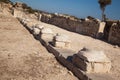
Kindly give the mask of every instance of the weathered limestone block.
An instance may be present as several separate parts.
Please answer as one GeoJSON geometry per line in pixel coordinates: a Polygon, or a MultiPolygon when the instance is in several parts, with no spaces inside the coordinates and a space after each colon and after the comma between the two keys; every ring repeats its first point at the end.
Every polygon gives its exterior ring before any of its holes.
{"type": "Polygon", "coordinates": [[[33,22],[24,22],[27,24],[23,24],[28,27],[35,28],[33,22]]]}
{"type": "Polygon", "coordinates": [[[34,27],[33,30],[33,34],[35,35],[39,35],[40,33],[40,29],[34,27]]]}
{"type": "Polygon", "coordinates": [[[43,34],[53,34],[53,31],[49,28],[43,28],[41,32],[43,34]]]}
{"type": "Polygon", "coordinates": [[[103,33],[104,28],[106,24],[105,22],[100,22],[100,24],[99,31],[97,32],[102,32],[103,33]]]}
{"type": "Polygon", "coordinates": [[[32,23],[33,26],[33,22],[31,22],[31,20],[28,18],[18,18],[21,23],[25,26],[29,26],[30,24],[31,23],[32,23]]]}
{"type": "Polygon", "coordinates": [[[61,34],[57,34],[55,37],[56,42],[57,41],[64,42],[70,42],[69,39],[70,38],[66,35],[61,34]]]}
{"type": "Polygon", "coordinates": [[[41,30],[45,27],[44,26],[40,24],[36,24],[35,27],[41,30]]]}
{"type": "Polygon", "coordinates": [[[102,38],[104,34],[104,30],[106,23],[104,22],[100,22],[99,25],[99,29],[96,37],[98,38],[102,38]]]}
{"type": "Polygon", "coordinates": [[[46,39],[44,40],[48,39],[46,40],[52,41],[54,36],[53,31],[49,28],[43,28],[41,31],[41,35],[40,33],[41,39],[46,39]]]}
{"type": "Polygon", "coordinates": [[[21,19],[21,23],[24,25],[28,22],[24,19],[21,19]]]}
{"type": "Polygon", "coordinates": [[[70,48],[70,43],[68,42],[55,42],[54,45],[55,47],[62,48],[70,48]]]}
{"type": "Polygon", "coordinates": [[[54,38],[53,41],[55,47],[62,48],[70,48],[70,41],[68,36],[64,35],[57,34],[54,38]]]}
{"type": "Polygon", "coordinates": [[[20,10],[16,9],[14,9],[13,12],[13,16],[18,18],[22,18],[24,13],[20,10]]]}
{"type": "Polygon", "coordinates": [[[62,48],[66,47],[65,46],[65,43],[63,42],[55,42],[55,47],[62,48]]]}
{"type": "Polygon", "coordinates": [[[80,50],[77,54],[74,55],[72,60],[73,64],[74,64],[79,68],[88,73],[105,73],[110,71],[111,66],[111,62],[107,57],[102,51],[97,51],[93,50],[83,49],[84,50],[80,50]]]}
{"type": "Polygon", "coordinates": [[[54,34],[41,34],[41,39],[46,40],[52,41],[54,36],[54,34]]]}

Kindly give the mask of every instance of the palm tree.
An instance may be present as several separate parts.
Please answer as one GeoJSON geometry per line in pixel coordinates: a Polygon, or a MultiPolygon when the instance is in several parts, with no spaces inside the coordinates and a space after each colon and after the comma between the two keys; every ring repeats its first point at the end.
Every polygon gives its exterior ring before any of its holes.
{"type": "Polygon", "coordinates": [[[112,0],[99,0],[98,2],[100,5],[100,7],[102,11],[102,21],[105,21],[106,19],[105,13],[103,12],[105,12],[105,8],[106,6],[111,4],[112,2],[112,0]]]}

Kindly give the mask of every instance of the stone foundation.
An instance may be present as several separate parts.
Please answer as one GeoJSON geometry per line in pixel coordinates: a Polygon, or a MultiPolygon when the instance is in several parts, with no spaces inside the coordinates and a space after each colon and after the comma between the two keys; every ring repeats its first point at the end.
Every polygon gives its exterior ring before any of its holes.
{"type": "Polygon", "coordinates": [[[106,56],[103,52],[99,51],[92,51],[88,50],[90,51],[86,50],[87,51],[83,50],[85,51],[82,50],[78,52],[79,53],[74,55],[72,60],[73,64],[74,64],[79,68],[88,73],[106,73],[107,71],[107,74],[110,70],[111,66],[111,62],[106,56]]]}
{"type": "Polygon", "coordinates": [[[52,41],[54,36],[54,35],[51,29],[49,28],[43,28],[40,33],[40,35],[41,39],[46,40],[48,40],[52,41]]]}
{"type": "Polygon", "coordinates": [[[70,41],[67,35],[62,35],[58,34],[54,37],[53,41],[53,45],[58,48],[70,48],[70,41]]]}

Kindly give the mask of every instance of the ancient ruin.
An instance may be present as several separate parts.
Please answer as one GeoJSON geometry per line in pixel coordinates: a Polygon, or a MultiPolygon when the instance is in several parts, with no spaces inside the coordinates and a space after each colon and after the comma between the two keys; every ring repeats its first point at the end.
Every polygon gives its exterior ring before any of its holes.
{"type": "Polygon", "coordinates": [[[43,28],[41,31],[40,35],[41,39],[45,40],[49,40],[52,41],[53,39],[53,35],[54,37],[53,31],[49,28],[43,28]]]}
{"type": "Polygon", "coordinates": [[[61,34],[56,34],[56,35],[53,40],[53,43],[55,47],[62,48],[70,48],[70,40],[67,35],[61,34]]]}
{"type": "Polygon", "coordinates": [[[119,35],[120,33],[120,28],[118,27],[120,27],[119,23],[120,23],[119,21],[107,21],[104,29],[104,36],[105,40],[106,40],[110,43],[114,44],[115,45],[120,45],[119,41],[120,39],[119,35]]]}
{"type": "Polygon", "coordinates": [[[118,44],[120,47],[120,34],[119,36],[120,30],[120,22],[118,21],[117,23],[113,23],[111,26],[108,39],[108,42],[115,44],[118,44]]]}
{"type": "Polygon", "coordinates": [[[80,19],[73,16],[66,15],[57,13],[53,14],[54,13],[40,12],[31,13],[25,12],[27,11],[22,8],[22,3],[17,3],[10,9],[5,10],[7,11],[0,12],[0,34],[1,38],[0,39],[0,73],[1,73],[0,78],[4,80],[4,79],[8,79],[12,80],[17,79],[17,78],[22,80],[26,79],[30,79],[32,80],[36,79],[45,80],[118,80],[120,77],[120,72],[119,74],[120,69],[120,65],[118,64],[120,59],[120,47],[119,49],[120,43],[120,21],[109,21],[103,22],[98,19],[94,18],[90,16],[84,19],[80,19]],[[11,15],[4,14],[4,13],[8,12],[11,15]],[[118,45],[118,47],[117,47],[113,45],[118,45]],[[84,47],[87,46],[87,48],[84,47]]]}
{"type": "Polygon", "coordinates": [[[78,53],[73,56],[73,61],[72,59],[73,64],[74,64],[78,67],[84,71],[88,73],[105,73],[110,71],[111,67],[111,62],[108,58],[108,56],[107,58],[103,51],[100,51],[90,50],[86,48],[83,48],[83,49],[78,52],[78,53]]]}
{"type": "Polygon", "coordinates": [[[92,19],[86,20],[88,21],[78,19],[74,17],[64,15],[60,15],[59,13],[59,15],[51,14],[44,14],[43,12],[41,19],[41,21],[51,24],[55,25],[68,30],[71,31],[86,35],[94,37],[96,37],[96,35],[99,29],[99,23],[96,19],[92,19]]]}

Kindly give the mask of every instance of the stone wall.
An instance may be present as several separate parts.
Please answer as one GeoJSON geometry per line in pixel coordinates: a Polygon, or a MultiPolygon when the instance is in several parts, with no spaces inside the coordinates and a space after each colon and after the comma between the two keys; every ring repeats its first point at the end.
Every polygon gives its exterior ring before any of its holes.
{"type": "Polygon", "coordinates": [[[44,13],[43,15],[42,13],[41,20],[41,21],[46,23],[50,23],[50,20],[52,16],[52,14],[44,13]]]}
{"type": "Polygon", "coordinates": [[[107,42],[108,40],[110,29],[113,23],[116,23],[112,21],[106,21],[106,24],[104,30],[104,38],[107,42]]]}
{"type": "Polygon", "coordinates": [[[61,28],[67,29],[67,30],[75,32],[86,35],[93,37],[96,37],[97,34],[99,29],[99,21],[95,20],[97,19],[91,18],[93,19],[89,18],[86,20],[84,19],[82,20],[72,16],[59,14],[55,14],[43,13],[41,19],[41,21],[47,23],[55,25],[61,28]]]}
{"type": "Polygon", "coordinates": [[[87,21],[83,21],[79,24],[80,25],[76,27],[76,32],[77,32],[81,34],[88,35],[89,36],[96,37],[99,29],[99,23],[97,23],[91,20],[87,21]]]}
{"type": "Polygon", "coordinates": [[[108,42],[113,43],[111,44],[119,45],[120,47],[120,22],[116,22],[118,23],[113,23],[110,29],[108,38],[108,42]]]}
{"type": "Polygon", "coordinates": [[[55,25],[61,28],[71,31],[79,33],[85,35],[90,36],[95,38],[104,39],[108,42],[111,42],[109,43],[120,45],[120,27],[117,22],[118,21],[110,21],[102,22],[94,18],[90,17],[89,17],[85,19],[79,19],[75,17],[67,15],[59,14],[58,14],[42,13],[41,20],[43,22],[55,25]],[[112,26],[113,23],[117,23],[117,25],[112,26]]]}

